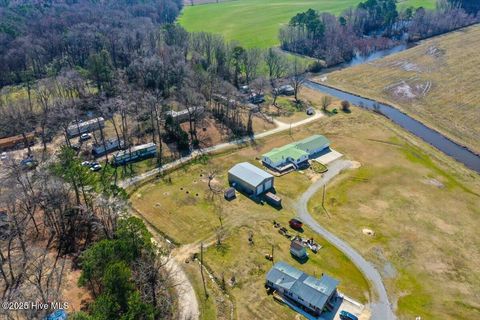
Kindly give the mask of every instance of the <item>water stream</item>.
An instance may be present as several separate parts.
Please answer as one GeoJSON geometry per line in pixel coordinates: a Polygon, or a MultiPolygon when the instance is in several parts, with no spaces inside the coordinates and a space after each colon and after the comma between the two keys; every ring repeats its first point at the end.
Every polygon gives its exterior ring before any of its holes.
{"type": "MultiPolygon", "coordinates": [[[[470,150],[454,142],[437,131],[430,128],[392,106],[337,89],[312,81],[307,81],[306,86],[310,88],[335,97],[342,100],[346,100],[355,105],[380,113],[402,127],[463,164],[480,174],[480,155],[476,154],[470,150]]],[[[326,69],[320,74],[326,74],[333,71],[361,64],[370,62],[407,49],[416,44],[402,44],[389,49],[376,51],[365,56],[357,55],[350,61],[331,68],[326,69]]]]}

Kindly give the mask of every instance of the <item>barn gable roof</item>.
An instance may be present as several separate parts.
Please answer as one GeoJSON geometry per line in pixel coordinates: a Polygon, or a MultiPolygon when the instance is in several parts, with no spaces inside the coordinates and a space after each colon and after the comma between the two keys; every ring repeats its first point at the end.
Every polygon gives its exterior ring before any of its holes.
{"type": "Polygon", "coordinates": [[[272,175],[251,164],[247,162],[237,164],[229,170],[229,173],[239,178],[253,186],[257,186],[261,184],[265,179],[273,178],[272,175]]]}

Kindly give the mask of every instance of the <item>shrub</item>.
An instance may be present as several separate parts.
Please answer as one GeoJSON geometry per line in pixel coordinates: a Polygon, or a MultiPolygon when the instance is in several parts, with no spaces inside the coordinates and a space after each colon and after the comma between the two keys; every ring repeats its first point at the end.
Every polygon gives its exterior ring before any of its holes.
{"type": "Polygon", "coordinates": [[[341,103],[342,111],[349,113],[350,111],[350,103],[348,101],[344,100],[341,103]]]}

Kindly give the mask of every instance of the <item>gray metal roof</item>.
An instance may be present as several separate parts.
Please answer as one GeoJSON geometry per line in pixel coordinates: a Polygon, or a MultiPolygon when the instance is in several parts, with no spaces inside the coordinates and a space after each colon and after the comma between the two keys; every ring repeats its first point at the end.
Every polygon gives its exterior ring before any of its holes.
{"type": "Polygon", "coordinates": [[[115,155],[115,157],[120,157],[127,154],[133,153],[139,150],[155,147],[156,149],[156,144],[152,143],[148,143],[144,144],[131,147],[129,149],[122,151],[117,152],[115,155]]]}
{"type": "Polygon", "coordinates": [[[237,177],[251,185],[256,187],[262,183],[266,179],[273,178],[273,176],[265,171],[247,162],[237,164],[229,170],[229,173],[237,177]]]}
{"type": "Polygon", "coordinates": [[[339,283],[339,281],[325,274],[319,279],[311,276],[291,266],[284,262],[277,262],[267,274],[267,281],[269,281],[288,290],[295,295],[300,297],[307,303],[322,310],[328,299],[335,290],[339,283]]]}

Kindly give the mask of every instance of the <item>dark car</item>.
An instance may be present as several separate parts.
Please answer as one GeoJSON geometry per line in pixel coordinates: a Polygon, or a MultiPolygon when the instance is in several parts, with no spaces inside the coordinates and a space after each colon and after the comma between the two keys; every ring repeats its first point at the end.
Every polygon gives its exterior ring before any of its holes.
{"type": "Polygon", "coordinates": [[[303,225],[303,223],[299,220],[295,219],[291,219],[289,222],[290,227],[294,229],[301,229],[303,225]]]}
{"type": "Polygon", "coordinates": [[[38,165],[38,161],[31,156],[28,156],[28,157],[20,161],[20,165],[22,169],[28,170],[33,169],[38,165]]]}
{"type": "Polygon", "coordinates": [[[344,310],[341,310],[339,314],[340,315],[340,319],[345,320],[358,320],[358,317],[352,314],[351,313],[344,310]]]}

